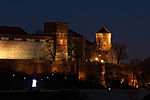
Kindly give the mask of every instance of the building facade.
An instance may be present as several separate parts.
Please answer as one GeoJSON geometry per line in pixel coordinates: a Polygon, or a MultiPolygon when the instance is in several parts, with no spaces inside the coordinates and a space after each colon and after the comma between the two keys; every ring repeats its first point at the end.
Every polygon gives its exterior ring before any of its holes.
{"type": "Polygon", "coordinates": [[[68,61],[73,61],[76,59],[83,61],[94,61],[94,59],[97,55],[96,51],[98,47],[98,51],[101,50],[109,51],[111,47],[111,33],[105,28],[100,31],[96,33],[96,44],[89,41],[83,36],[71,30],[68,30],[68,24],[66,23],[50,22],[46,22],[48,23],[44,23],[44,33],[38,34],[27,34],[22,28],[18,27],[16,27],[0,26],[0,59],[31,59],[38,60],[65,61],[70,60],[68,61]],[[101,44],[103,43],[104,45],[101,44]]]}
{"type": "Polygon", "coordinates": [[[96,33],[96,38],[97,50],[97,54],[98,56],[97,57],[101,60],[108,61],[106,62],[111,62],[111,32],[107,30],[109,29],[106,29],[104,26],[102,29],[97,32],[96,33]]]}

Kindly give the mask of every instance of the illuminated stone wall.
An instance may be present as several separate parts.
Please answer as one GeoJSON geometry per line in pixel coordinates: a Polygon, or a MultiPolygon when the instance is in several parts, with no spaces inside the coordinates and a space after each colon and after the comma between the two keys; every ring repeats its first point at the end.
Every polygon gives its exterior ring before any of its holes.
{"type": "Polygon", "coordinates": [[[0,59],[48,59],[48,55],[46,56],[44,56],[44,48],[41,46],[43,46],[43,42],[27,41],[0,41],[0,59]]]}
{"type": "Polygon", "coordinates": [[[111,48],[111,33],[96,33],[96,39],[97,45],[99,45],[102,47],[100,48],[98,49],[106,50],[110,50],[111,48]],[[101,44],[99,44],[99,43],[100,43],[101,44]]]}

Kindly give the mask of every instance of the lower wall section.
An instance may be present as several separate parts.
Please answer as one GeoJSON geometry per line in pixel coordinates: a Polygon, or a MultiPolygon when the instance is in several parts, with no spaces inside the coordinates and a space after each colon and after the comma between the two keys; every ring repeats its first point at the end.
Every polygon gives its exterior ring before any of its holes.
{"type": "Polygon", "coordinates": [[[7,70],[12,70],[25,72],[27,74],[34,74],[51,73],[56,73],[67,74],[71,74],[78,75],[79,79],[84,81],[85,80],[90,79],[88,80],[93,80],[97,79],[102,82],[104,82],[101,84],[105,84],[104,81],[104,79],[105,67],[97,63],[84,62],[78,61],[71,61],[73,62],[67,61],[57,61],[51,62],[47,60],[36,60],[18,59],[0,59],[0,71],[7,70]]]}
{"type": "Polygon", "coordinates": [[[1,58],[0,63],[0,69],[1,71],[8,70],[12,70],[25,72],[27,74],[35,74],[46,73],[50,71],[50,67],[51,63],[49,61],[41,60],[30,60],[24,59],[16,60],[12,59],[14,60],[11,59],[3,60],[1,58]]]}

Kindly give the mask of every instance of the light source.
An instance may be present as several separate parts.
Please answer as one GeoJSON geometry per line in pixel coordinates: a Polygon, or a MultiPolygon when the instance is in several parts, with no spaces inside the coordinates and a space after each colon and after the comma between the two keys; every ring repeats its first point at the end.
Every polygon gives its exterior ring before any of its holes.
{"type": "Polygon", "coordinates": [[[35,79],[34,79],[32,81],[32,87],[37,87],[36,82],[37,84],[37,80],[35,79]]]}
{"type": "Polygon", "coordinates": [[[104,63],[104,60],[101,60],[101,63],[104,63]]]}
{"type": "Polygon", "coordinates": [[[95,57],[95,60],[98,61],[98,57],[95,57]]]}

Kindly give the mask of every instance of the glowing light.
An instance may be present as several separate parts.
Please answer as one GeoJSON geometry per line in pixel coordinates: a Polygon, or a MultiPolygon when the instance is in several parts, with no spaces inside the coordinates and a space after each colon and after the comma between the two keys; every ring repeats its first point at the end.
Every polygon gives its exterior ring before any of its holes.
{"type": "Polygon", "coordinates": [[[104,60],[101,60],[101,63],[104,63],[104,60]]]}
{"type": "Polygon", "coordinates": [[[121,82],[124,82],[124,79],[122,77],[121,82]]]}
{"type": "Polygon", "coordinates": [[[42,78],[41,80],[43,80],[42,78]]]}
{"type": "Polygon", "coordinates": [[[54,75],[53,72],[52,75],[54,75]]]}
{"type": "Polygon", "coordinates": [[[101,55],[97,55],[100,57],[101,57],[101,55]]]}
{"type": "Polygon", "coordinates": [[[98,57],[95,57],[95,60],[98,61],[98,57]]]}
{"type": "Polygon", "coordinates": [[[46,78],[48,79],[50,77],[47,76],[46,78]]]}
{"type": "Polygon", "coordinates": [[[13,77],[15,77],[15,74],[13,74],[13,77]]]}
{"type": "Polygon", "coordinates": [[[24,77],[24,81],[26,78],[27,77],[24,77]]]}
{"type": "Polygon", "coordinates": [[[67,79],[67,77],[64,78],[67,79]]]}
{"type": "Polygon", "coordinates": [[[61,38],[60,40],[60,44],[63,44],[63,40],[61,38]]]}
{"type": "Polygon", "coordinates": [[[32,81],[32,87],[37,87],[36,82],[37,84],[37,80],[35,79],[34,79],[32,81]]]}
{"type": "Polygon", "coordinates": [[[109,92],[111,89],[112,88],[108,88],[109,92]]]}

